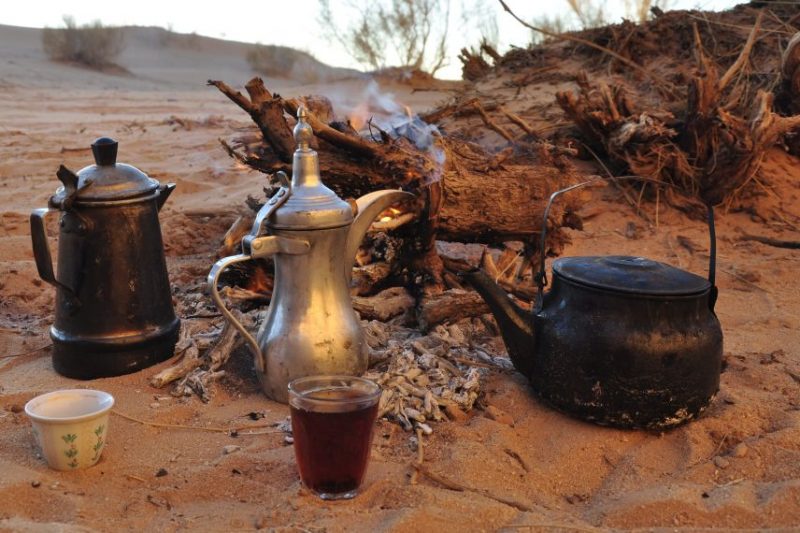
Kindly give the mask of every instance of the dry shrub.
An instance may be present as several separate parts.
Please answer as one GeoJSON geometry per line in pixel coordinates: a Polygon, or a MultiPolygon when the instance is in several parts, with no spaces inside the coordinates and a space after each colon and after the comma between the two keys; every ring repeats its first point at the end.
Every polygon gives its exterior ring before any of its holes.
{"type": "Polygon", "coordinates": [[[89,24],[78,26],[72,17],[64,16],[65,28],[45,28],[42,33],[42,41],[43,49],[50,59],[57,61],[65,61],[78,63],[93,68],[101,68],[112,65],[114,59],[124,50],[124,37],[123,30],[118,27],[106,27],[99,21],[95,21],[89,24]]]}
{"type": "MultiPolygon", "coordinates": [[[[609,16],[606,2],[597,0],[565,0],[567,7],[562,13],[553,16],[541,15],[533,19],[533,26],[544,29],[553,34],[559,34],[580,29],[588,29],[606,26],[614,22],[609,16]]],[[[624,19],[636,21],[642,23],[649,19],[654,9],[658,12],[668,9],[673,0],[623,0],[624,19]]],[[[547,36],[533,31],[532,42],[538,44],[552,39],[547,36]]]]}
{"type": "Polygon", "coordinates": [[[257,44],[247,52],[246,57],[247,62],[254,71],[267,76],[276,77],[287,77],[292,70],[296,61],[296,57],[292,50],[282,47],[257,44]]]}
{"type": "MultiPolygon", "coordinates": [[[[329,0],[320,0],[320,22],[328,36],[338,41],[356,61],[369,68],[377,70],[393,65],[423,70],[433,74],[444,65],[449,25],[450,0],[353,0],[346,6],[355,16],[345,22],[336,17],[329,0]]],[[[341,3],[337,8],[342,9],[341,3]]]]}
{"type": "Polygon", "coordinates": [[[334,69],[317,61],[314,57],[306,52],[283,46],[257,44],[246,53],[246,60],[254,72],[270,77],[290,79],[304,83],[316,83],[322,81],[337,79],[340,77],[334,69]]]}

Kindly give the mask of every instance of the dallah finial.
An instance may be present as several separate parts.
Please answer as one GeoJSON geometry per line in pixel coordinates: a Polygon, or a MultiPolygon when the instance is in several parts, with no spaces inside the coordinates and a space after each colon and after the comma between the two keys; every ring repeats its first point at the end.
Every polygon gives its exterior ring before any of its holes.
{"type": "Polygon", "coordinates": [[[297,117],[297,123],[294,128],[293,132],[294,138],[297,144],[297,150],[306,151],[310,150],[310,143],[313,136],[313,130],[307,121],[308,113],[305,106],[298,106],[297,117]]]}

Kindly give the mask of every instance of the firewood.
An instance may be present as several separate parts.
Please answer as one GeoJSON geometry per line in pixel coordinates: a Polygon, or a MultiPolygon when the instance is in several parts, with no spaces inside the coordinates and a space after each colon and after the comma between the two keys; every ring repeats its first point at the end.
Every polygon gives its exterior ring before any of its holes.
{"type": "Polygon", "coordinates": [[[382,283],[388,278],[391,273],[391,264],[384,262],[377,262],[354,268],[351,284],[351,294],[355,296],[366,296],[374,293],[376,289],[380,288],[382,283]]]}
{"type": "Polygon", "coordinates": [[[484,300],[475,292],[456,289],[451,289],[440,294],[424,297],[418,307],[418,320],[420,325],[424,330],[428,330],[438,324],[446,322],[454,322],[463,318],[482,315],[490,312],[484,300]]]}
{"type": "MultiPolygon", "coordinates": [[[[179,380],[172,391],[172,396],[184,396],[196,394],[205,402],[209,401],[211,396],[209,388],[210,384],[225,375],[224,371],[219,369],[227,362],[234,350],[244,342],[230,323],[226,322],[215,343],[203,356],[203,365],[194,369],[179,380]]],[[[238,319],[242,319],[247,327],[253,321],[245,319],[244,315],[234,312],[238,319]]]]}
{"type": "Polygon", "coordinates": [[[238,216],[224,235],[222,246],[218,253],[218,257],[224,257],[238,253],[241,248],[241,240],[250,230],[253,221],[253,217],[245,216],[238,216]]]}
{"type": "Polygon", "coordinates": [[[491,119],[487,113],[478,101],[473,104],[475,106],[476,110],[486,125],[488,127],[497,133],[509,142],[513,142],[514,139],[512,135],[501,126],[491,119]]]}
{"type": "Polygon", "coordinates": [[[415,300],[407,290],[403,287],[392,287],[370,297],[353,297],[353,307],[358,312],[362,319],[371,320],[379,320],[384,322],[394,317],[402,314],[413,308],[415,304],[415,300]]]}
{"type": "Polygon", "coordinates": [[[200,356],[200,350],[210,347],[210,341],[207,337],[198,335],[201,325],[197,322],[185,323],[181,330],[179,339],[176,344],[175,353],[179,358],[177,363],[159,372],[150,379],[150,384],[156,388],[160,388],[183,377],[203,364],[203,362],[200,356]]]}

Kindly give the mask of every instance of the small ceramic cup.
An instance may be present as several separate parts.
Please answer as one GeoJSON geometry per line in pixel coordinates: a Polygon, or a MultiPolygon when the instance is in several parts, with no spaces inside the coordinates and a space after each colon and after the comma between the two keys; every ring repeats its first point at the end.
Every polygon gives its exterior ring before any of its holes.
{"type": "Polygon", "coordinates": [[[84,389],[70,389],[51,392],[32,398],[25,406],[25,412],[31,419],[34,434],[43,455],[51,468],[64,471],[75,470],[89,467],[95,464],[99,459],[105,444],[110,411],[114,404],[113,396],[103,391],[84,389]]]}

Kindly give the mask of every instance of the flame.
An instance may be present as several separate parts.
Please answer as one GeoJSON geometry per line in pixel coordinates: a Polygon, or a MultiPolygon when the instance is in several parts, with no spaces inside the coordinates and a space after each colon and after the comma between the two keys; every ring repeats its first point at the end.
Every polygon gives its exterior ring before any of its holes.
{"type": "Polygon", "coordinates": [[[382,215],[378,221],[383,223],[388,222],[392,220],[397,216],[403,212],[395,207],[391,207],[384,211],[383,217],[382,215]]]}
{"type": "Polygon", "coordinates": [[[253,271],[251,275],[248,279],[245,288],[251,291],[259,293],[270,293],[273,288],[273,280],[264,269],[259,266],[257,266],[253,271]]]}
{"type": "Polygon", "coordinates": [[[366,126],[370,113],[369,103],[365,101],[358,104],[347,116],[348,121],[354,130],[359,131],[366,126]]]}
{"type": "MultiPolygon", "coordinates": [[[[341,107],[349,110],[345,115],[351,127],[362,136],[369,136],[368,132],[364,131],[370,121],[391,137],[401,137],[406,139],[430,157],[435,168],[423,179],[426,185],[440,180],[444,171],[445,153],[436,140],[440,135],[438,128],[434,125],[427,123],[414,113],[410,106],[402,104],[396,101],[393,94],[381,92],[379,85],[373,79],[364,90],[360,97],[360,102],[353,107],[352,102],[341,107]]],[[[390,215],[384,215],[379,221],[386,222],[392,219],[390,215]]]]}

